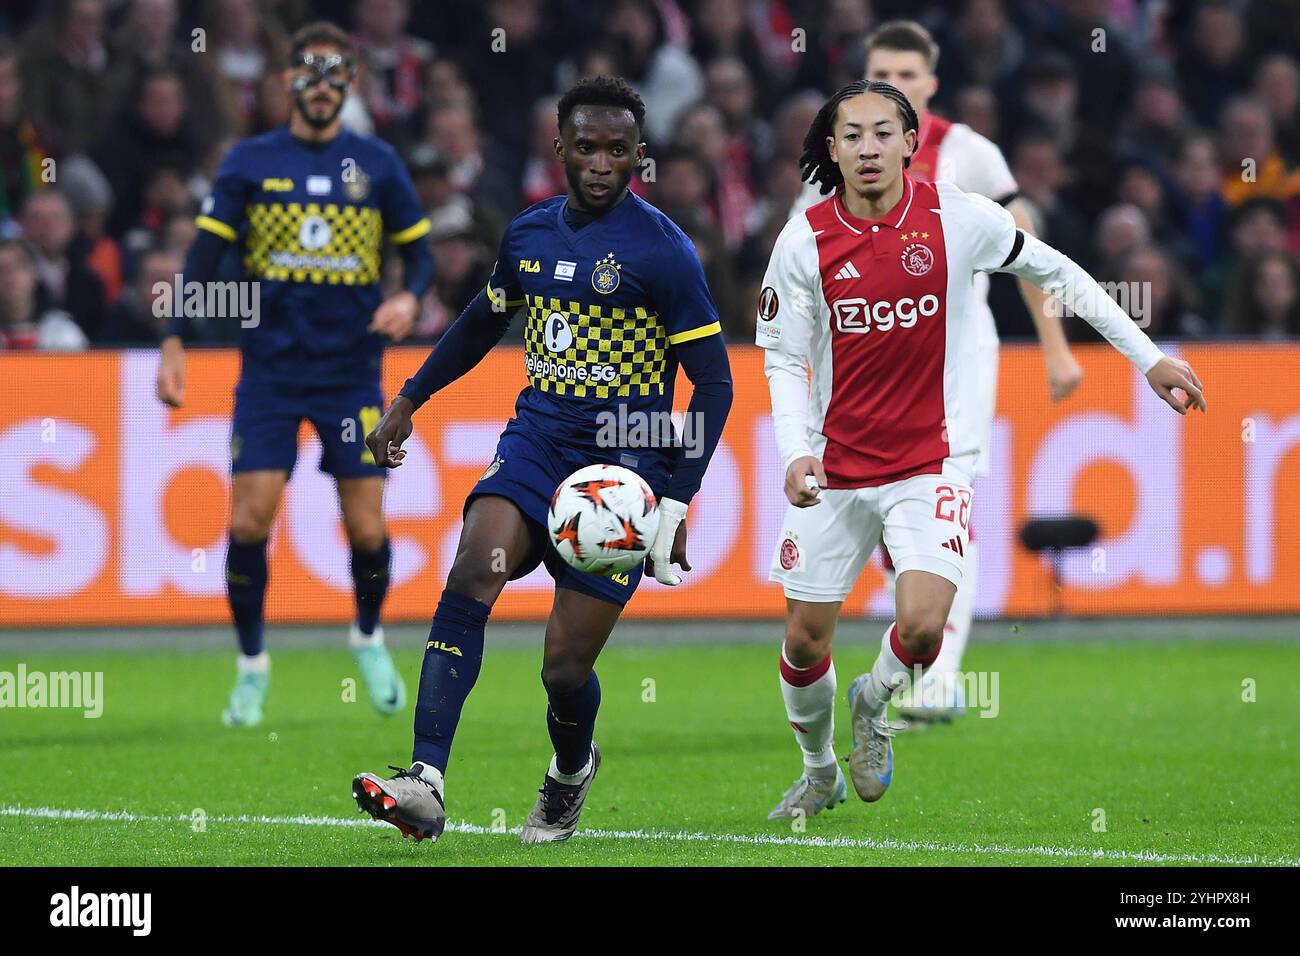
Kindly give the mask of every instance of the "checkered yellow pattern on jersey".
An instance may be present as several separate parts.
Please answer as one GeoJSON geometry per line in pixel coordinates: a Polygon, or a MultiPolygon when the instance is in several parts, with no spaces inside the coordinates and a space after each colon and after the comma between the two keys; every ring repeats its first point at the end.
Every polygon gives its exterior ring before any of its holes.
{"type": "Polygon", "coordinates": [[[249,225],[244,263],[249,275],[269,281],[288,281],[324,284],[366,285],[379,282],[382,244],[382,218],[378,209],[366,206],[291,202],[287,203],[249,203],[245,211],[249,225]],[[310,217],[318,217],[329,227],[329,241],[319,248],[307,249],[301,243],[303,224],[310,217]]]}
{"type": "Polygon", "coordinates": [[[663,378],[668,340],[667,332],[658,315],[643,307],[626,308],[582,303],[526,294],[528,317],[525,332],[526,351],[537,358],[590,369],[600,366],[613,366],[617,378],[611,383],[577,382],[546,374],[529,374],[530,383],[539,390],[553,394],[601,399],[616,397],[663,395],[663,378]],[[574,337],[570,347],[554,354],[544,345],[546,317],[557,310],[567,316],[574,337]]]}

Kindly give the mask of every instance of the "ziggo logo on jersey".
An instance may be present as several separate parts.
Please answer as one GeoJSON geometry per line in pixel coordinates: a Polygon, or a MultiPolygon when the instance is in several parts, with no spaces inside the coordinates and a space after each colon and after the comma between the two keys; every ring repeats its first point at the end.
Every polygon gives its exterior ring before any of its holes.
{"type": "Polygon", "coordinates": [[[836,327],[840,332],[864,334],[871,330],[873,320],[877,331],[888,331],[896,325],[900,328],[912,328],[920,317],[928,317],[937,314],[939,307],[939,298],[933,294],[925,294],[918,301],[906,296],[893,302],[883,300],[872,303],[863,298],[850,298],[834,300],[831,304],[836,317],[836,327]]]}

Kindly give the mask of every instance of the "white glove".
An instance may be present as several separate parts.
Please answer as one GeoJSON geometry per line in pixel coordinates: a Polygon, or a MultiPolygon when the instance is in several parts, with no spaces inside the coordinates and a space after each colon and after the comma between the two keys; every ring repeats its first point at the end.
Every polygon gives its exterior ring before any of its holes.
{"type": "Polygon", "coordinates": [[[684,519],[688,505],[669,498],[661,498],[658,503],[659,519],[659,527],[649,554],[653,563],[655,579],[660,583],[669,586],[677,586],[683,580],[671,568],[671,552],[677,529],[684,519]]]}

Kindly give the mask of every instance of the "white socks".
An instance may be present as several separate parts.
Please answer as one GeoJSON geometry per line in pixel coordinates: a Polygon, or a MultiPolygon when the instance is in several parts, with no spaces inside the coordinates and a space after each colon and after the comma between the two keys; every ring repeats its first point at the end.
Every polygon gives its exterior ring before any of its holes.
{"type": "Polygon", "coordinates": [[[588,761],[581,770],[573,774],[565,774],[558,771],[557,758],[553,755],[547,774],[556,781],[569,786],[575,786],[581,783],[591,771],[593,758],[589,755],[588,761]]]}
{"type": "Polygon", "coordinates": [[[880,652],[873,665],[869,678],[859,693],[867,710],[875,719],[883,716],[895,691],[912,676],[910,670],[899,658],[892,646],[891,637],[897,624],[891,623],[882,639],[880,652]]]}
{"type": "Polygon", "coordinates": [[[433,787],[439,795],[444,795],[444,780],[442,772],[435,767],[420,762],[412,763],[411,771],[433,787]]]}
{"type": "Polygon", "coordinates": [[[377,625],[372,635],[365,635],[354,622],[351,626],[348,644],[351,650],[358,650],[369,647],[384,645],[384,632],[382,626],[377,625]]]}
{"type": "Polygon", "coordinates": [[[270,666],[269,653],[264,650],[255,656],[237,655],[237,670],[238,674],[250,673],[269,674],[270,666]]]}
{"type": "Polygon", "coordinates": [[[796,668],[787,659],[783,645],[780,664],[781,688],[788,718],[804,757],[805,766],[812,771],[834,766],[836,762],[833,745],[836,675],[830,654],[822,661],[807,668],[796,668]]]}

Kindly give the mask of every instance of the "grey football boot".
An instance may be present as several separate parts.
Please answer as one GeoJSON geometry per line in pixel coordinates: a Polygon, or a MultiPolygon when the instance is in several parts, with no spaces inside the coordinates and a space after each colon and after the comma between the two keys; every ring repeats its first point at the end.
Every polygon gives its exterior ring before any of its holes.
{"type": "Polygon", "coordinates": [[[871,679],[870,672],[853,679],[848,694],[851,706],[853,743],[849,761],[851,779],[856,792],[864,802],[879,801],[891,784],[893,767],[892,737],[907,726],[904,722],[889,722],[884,715],[874,717],[863,705],[861,690],[865,682],[871,679]]]}
{"type": "Polygon", "coordinates": [[[833,809],[837,804],[845,802],[847,790],[845,779],[837,764],[823,770],[829,772],[815,773],[806,767],[804,773],[784,795],[778,804],[768,815],[768,820],[803,818],[814,816],[824,809],[833,809]]]}
{"type": "Polygon", "coordinates": [[[521,832],[521,844],[561,842],[570,838],[576,830],[579,818],[592,782],[599,768],[601,757],[600,749],[593,741],[591,770],[579,785],[569,785],[557,781],[547,773],[538,798],[521,832]]]}
{"type": "Polygon", "coordinates": [[[392,778],[384,779],[366,771],[353,778],[352,793],[360,810],[368,813],[374,818],[391,824],[399,829],[404,837],[411,836],[416,844],[426,838],[436,841],[444,831],[446,820],[445,807],[442,793],[422,775],[423,765],[415,762],[409,770],[391,766],[397,772],[392,778]]]}

